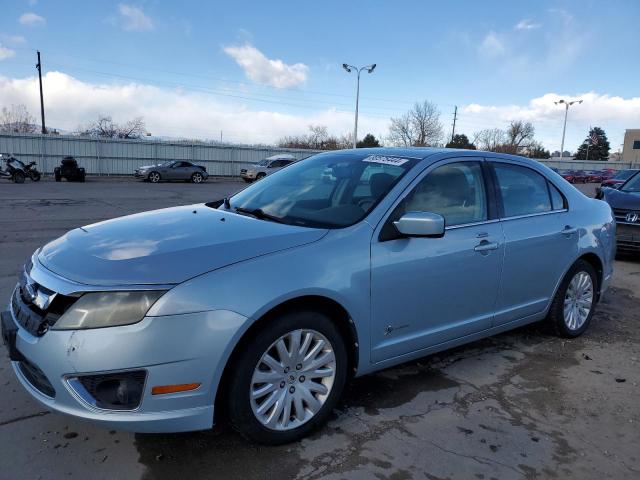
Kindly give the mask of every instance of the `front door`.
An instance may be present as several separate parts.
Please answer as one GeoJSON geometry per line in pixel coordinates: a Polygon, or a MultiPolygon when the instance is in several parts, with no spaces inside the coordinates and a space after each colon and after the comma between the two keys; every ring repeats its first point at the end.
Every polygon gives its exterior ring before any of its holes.
{"type": "Polygon", "coordinates": [[[481,160],[451,160],[428,171],[399,203],[382,229],[380,237],[372,239],[371,251],[372,361],[377,362],[417,351],[490,328],[492,324],[499,283],[504,244],[501,227],[489,205],[485,180],[481,160]],[[444,236],[440,238],[401,238],[390,223],[408,211],[426,211],[444,215],[446,228],[444,236]]]}

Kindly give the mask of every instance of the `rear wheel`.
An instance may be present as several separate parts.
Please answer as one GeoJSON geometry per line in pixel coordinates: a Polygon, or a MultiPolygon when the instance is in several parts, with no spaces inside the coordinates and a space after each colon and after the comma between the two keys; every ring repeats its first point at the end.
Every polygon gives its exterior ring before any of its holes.
{"type": "Polygon", "coordinates": [[[33,181],[37,182],[38,181],[41,179],[41,174],[38,172],[34,172],[32,177],[31,177],[33,181]]]}
{"type": "Polygon", "coordinates": [[[61,182],[62,177],[61,176],[60,172],[57,172],[57,170],[54,174],[55,180],[57,182],[61,182]]]}
{"type": "Polygon", "coordinates": [[[197,172],[196,172],[192,174],[191,178],[191,182],[194,183],[201,183],[204,179],[203,175],[201,173],[197,172]]]}
{"type": "Polygon", "coordinates": [[[326,421],[341,395],[347,376],[347,355],[344,341],[338,330],[329,318],[322,313],[310,312],[289,312],[271,321],[251,338],[234,361],[228,392],[227,407],[231,424],[245,437],[256,442],[272,445],[287,443],[300,439],[326,421]]]}
{"type": "Polygon", "coordinates": [[[551,306],[548,318],[559,335],[566,338],[574,338],[585,332],[589,325],[595,309],[596,295],[598,290],[597,275],[592,265],[584,260],[578,260],[566,274],[558,290],[551,306]]]}
{"type": "Polygon", "coordinates": [[[161,177],[159,173],[154,171],[154,172],[149,173],[148,178],[148,180],[152,183],[158,183],[161,179],[161,177]]]}
{"type": "Polygon", "coordinates": [[[13,182],[16,183],[24,183],[25,179],[25,177],[23,173],[21,172],[15,172],[13,176],[13,182]]]}

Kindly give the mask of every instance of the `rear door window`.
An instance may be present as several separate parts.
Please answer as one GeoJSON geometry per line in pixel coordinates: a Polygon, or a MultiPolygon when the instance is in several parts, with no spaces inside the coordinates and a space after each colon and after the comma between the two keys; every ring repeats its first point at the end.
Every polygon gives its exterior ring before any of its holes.
{"type": "Polygon", "coordinates": [[[529,168],[505,163],[493,163],[504,210],[504,217],[510,217],[542,213],[552,211],[552,204],[547,179],[540,174],[529,168]]]}

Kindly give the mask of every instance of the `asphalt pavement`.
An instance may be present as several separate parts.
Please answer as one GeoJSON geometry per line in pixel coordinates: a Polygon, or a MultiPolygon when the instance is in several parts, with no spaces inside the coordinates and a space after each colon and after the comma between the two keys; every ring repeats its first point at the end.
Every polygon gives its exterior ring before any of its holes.
{"type": "MultiPolygon", "coordinates": [[[[572,342],[558,338],[541,325],[534,325],[354,380],[328,425],[299,443],[278,447],[250,445],[223,424],[207,432],[165,435],[148,435],[109,431],[60,414],[48,412],[22,389],[14,377],[4,350],[0,349],[0,479],[88,479],[153,479],[198,478],[247,480],[269,478],[328,479],[350,478],[409,479],[483,479],[540,478],[613,479],[640,478],[640,258],[619,258],[611,290],[598,308],[589,332],[572,342]]],[[[215,200],[244,187],[244,183],[213,181],[200,185],[182,183],[152,185],[127,179],[90,178],[85,184],[45,182],[20,184],[0,183],[0,299],[8,300],[22,264],[37,247],[77,226],[140,211],[215,200]]],[[[593,196],[594,185],[578,187],[593,196]]]]}

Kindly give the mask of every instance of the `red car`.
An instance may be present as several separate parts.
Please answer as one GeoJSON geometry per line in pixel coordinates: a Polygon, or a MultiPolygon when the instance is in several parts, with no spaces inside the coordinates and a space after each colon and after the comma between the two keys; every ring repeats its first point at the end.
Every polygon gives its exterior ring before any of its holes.
{"type": "Polygon", "coordinates": [[[621,185],[634,174],[640,170],[638,169],[626,169],[618,171],[614,176],[602,180],[601,187],[617,188],[621,185]]]}

